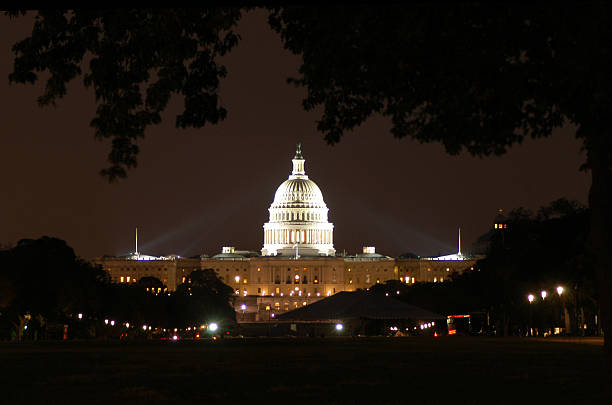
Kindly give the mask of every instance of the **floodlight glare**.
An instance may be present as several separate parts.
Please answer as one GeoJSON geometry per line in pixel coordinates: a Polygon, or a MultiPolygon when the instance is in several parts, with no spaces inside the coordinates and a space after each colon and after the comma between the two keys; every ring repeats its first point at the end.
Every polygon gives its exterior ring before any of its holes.
{"type": "Polygon", "coordinates": [[[343,324],[339,323],[338,322],[335,326],[335,329],[338,331],[342,331],[343,329],[343,324]]]}
{"type": "Polygon", "coordinates": [[[210,323],[208,328],[209,328],[210,331],[214,332],[218,330],[218,326],[217,323],[213,323],[215,322],[211,323],[210,323]]]}

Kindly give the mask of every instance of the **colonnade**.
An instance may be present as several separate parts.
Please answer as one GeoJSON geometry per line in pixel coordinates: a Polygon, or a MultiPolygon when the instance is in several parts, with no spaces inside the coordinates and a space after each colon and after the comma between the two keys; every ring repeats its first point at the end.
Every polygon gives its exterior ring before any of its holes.
{"type": "Polygon", "coordinates": [[[315,229],[297,230],[278,229],[278,230],[270,229],[272,230],[265,230],[264,241],[265,244],[286,244],[295,243],[318,244],[329,244],[333,243],[333,237],[332,230],[319,230],[315,229]]]}

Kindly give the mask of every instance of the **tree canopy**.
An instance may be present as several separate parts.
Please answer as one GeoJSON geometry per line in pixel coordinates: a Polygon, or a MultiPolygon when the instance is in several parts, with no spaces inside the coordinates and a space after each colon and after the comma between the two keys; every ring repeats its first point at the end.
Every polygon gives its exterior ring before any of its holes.
{"type": "Polygon", "coordinates": [[[140,326],[145,325],[161,328],[185,328],[206,323],[211,319],[229,326],[235,321],[235,313],[230,303],[233,298],[233,289],[220,281],[213,270],[200,270],[192,272],[186,281],[178,287],[176,292],[168,292],[161,281],[153,277],[144,277],[134,284],[112,284],[106,271],[77,257],[71,247],[64,241],[56,238],[44,237],[37,239],[23,239],[12,248],[0,251],[0,339],[4,339],[9,330],[16,332],[15,338],[19,340],[26,327],[35,325],[40,337],[47,336],[47,324],[70,325],[71,336],[88,337],[110,333],[103,319],[115,319],[118,327],[126,323],[140,326]]]}
{"type": "Polygon", "coordinates": [[[409,286],[398,281],[374,286],[374,290],[386,293],[412,304],[443,314],[464,314],[472,312],[486,312],[499,335],[526,333],[528,318],[528,294],[532,293],[538,296],[543,289],[551,295],[549,301],[538,301],[539,327],[554,327],[565,326],[559,317],[561,307],[568,309],[568,332],[575,334],[582,330],[577,326],[588,322],[583,316],[587,316],[592,333],[595,329],[593,320],[598,308],[599,297],[593,265],[586,257],[586,251],[589,222],[589,210],[575,202],[561,199],[541,208],[536,214],[522,208],[515,209],[508,214],[507,228],[494,230],[482,236],[487,245],[486,255],[476,263],[473,270],[466,270],[463,274],[454,276],[452,282],[440,283],[421,283],[409,286]],[[562,303],[549,304],[555,298],[557,285],[564,288],[562,303]]]}
{"type": "MultiPolygon", "coordinates": [[[[219,100],[219,82],[226,74],[225,66],[218,64],[217,58],[232,49],[239,41],[238,35],[232,30],[243,12],[237,8],[209,8],[205,9],[66,10],[37,11],[31,36],[14,45],[14,70],[8,80],[18,83],[35,83],[42,71],[48,73],[44,93],[37,99],[40,106],[51,105],[66,94],[68,82],[82,75],[84,86],[93,88],[98,107],[91,124],[98,139],[112,139],[112,149],[108,156],[110,166],[100,172],[110,180],[126,176],[126,170],[137,165],[138,147],[135,142],[144,136],[146,127],[161,123],[161,115],[173,94],[181,94],[184,100],[184,111],[176,117],[176,127],[201,127],[208,123],[214,124],[224,119],[228,113],[219,100]]],[[[25,13],[9,12],[10,16],[16,17],[25,13]]]]}

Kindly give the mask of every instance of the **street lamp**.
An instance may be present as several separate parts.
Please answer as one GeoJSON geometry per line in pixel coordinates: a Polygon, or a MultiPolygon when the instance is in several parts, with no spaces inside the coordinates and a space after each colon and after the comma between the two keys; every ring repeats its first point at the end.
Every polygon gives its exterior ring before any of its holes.
{"type": "Polygon", "coordinates": [[[565,289],[561,286],[557,286],[556,290],[558,294],[561,308],[561,319],[563,323],[562,324],[563,327],[566,327],[565,308],[561,299],[561,295],[563,294],[564,290],[565,289]]]}
{"type": "Polygon", "coordinates": [[[529,307],[529,336],[533,336],[532,325],[532,304],[535,298],[533,294],[529,294],[527,297],[528,300],[530,304],[529,307]]]}
{"type": "Polygon", "coordinates": [[[543,290],[541,292],[542,299],[544,300],[547,296],[547,291],[543,290]]]}

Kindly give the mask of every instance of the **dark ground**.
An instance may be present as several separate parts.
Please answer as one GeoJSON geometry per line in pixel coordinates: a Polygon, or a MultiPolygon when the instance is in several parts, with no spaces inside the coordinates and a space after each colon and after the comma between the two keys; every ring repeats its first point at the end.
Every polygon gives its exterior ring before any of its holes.
{"type": "Polygon", "coordinates": [[[482,403],[486,404],[509,403],[604,403],[604,366],[602,345],[520,339],[454,337],[440,338],[411,337],[403,338],[254,339],[229,339],[216,341],[80,342],[0,343],[0,403],[76,403],[81,404],[104,403],[295,403],[482,403]]]}

